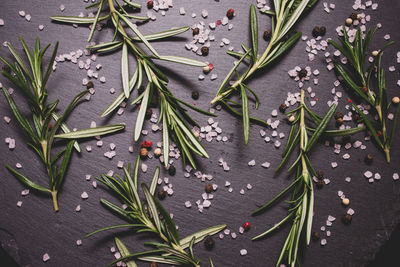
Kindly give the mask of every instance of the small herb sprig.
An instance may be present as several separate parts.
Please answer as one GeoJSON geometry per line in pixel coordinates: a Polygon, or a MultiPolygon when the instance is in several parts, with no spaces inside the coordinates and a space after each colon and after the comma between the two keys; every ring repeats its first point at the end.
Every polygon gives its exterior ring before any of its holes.
{"type": "Polygon", "coordinates": [[[282,155],[283,159],[275,171],[279,172],[284,167],[295,148],[299,146],[299,154],[293,164],[289,167],[288,171],[295,174],[295,180],[287,187],[266,204],[256,210],[251,214],[254,216],[258,215],[265,211],[269,208],[285,195],[292,191],[291,198],[288,202],[291,206],[288,210],[288,215],[271,228],[253,238],[252,240],[258,240],[265,237],[286,223],[292,220],[292,226],[283,246],[279,257],[276,266],[280,266],[281,263],[286,263],[290,266],[295,266],[299,263],[298,250],[302,247],[302,243],[308,245],[310,241],[314,206],[314,201],[313,176],[317,176],[316,172],[312,166],[308,155],[312,148],[322,137],[330,137],[350,135],[363,131],[366,127],[359,127],[350,129],[338,130],[326,130],[326,129],[334,114],[337,107],[334,103],[323,118],[320,117],[309,109],[304,102],[304,90],[301,90],[301,101],[299,106],[287,114],[291,123],[291,128],[287,143],[282,155]],[[306,114],[308,114],[311,120],[317,126],[314,128],[307,126],[307,121],[306,114]]]}
{"type": "Polygon", "coordinates": [[[121,74],[123,91],[104,111],[100,116],[105,117],[118,107],[123,101],[129,97],[135,86],[139,89],[142,85],[144,76],[147,76],[148,83],[143,92],[136,99],[132,101],[132,105],[140,102],[140,109],[136,121],[134,135],[135,142],[140,138],[147,110],[153,99],[157,98],[160,108],[159,122],[162,122],[163,134],[163,153],[165,166],[169,165],[169,148],[171,140],[176,143],[181,152],[184,163],[188,160],[191,165],[196,168],[193,153],[208,158],[207,153],[188,125],[200,126],[187,113],[186,107],[210,116],[215,116],[214,114],[204,111],[174,96],[167,86],[169,80],[153,62],[153,59],[167,61],[199,67],[205,67],[206,63],[191,59],[174,56],[162,56],[153,48],[149,42],[167,38],[187,31],[190,27],[183,27],[146,35],[142,34],[130,19],[148,20],[148,17],[139,17],[128,13],[126,8],[140,8],[139,4],[124,0],[122,6],[118,0],[101,0],[89,7],[97,7],[97,15],[93,18],[88,18],[65,16],[51,16],[52,20],[61,22],[88,25],[92,26],[88,41],[92,39],[97,24],[101,21],[111,21],[115,28],[114,39],[110,42],[89,47],[93,52],[106,53],[121,49],[121,74]],[[137,67],[130,78],[129,53],[133,54],[137,62],[137,67]],[[138,46],[138,42],[142,42],[150,52],[149,55],[138,46]],[[133,36],[126,31],[124,25],[133,32],[133,36]],[[101,16],[103,10],[107,11],[107,15],[101,16]]]}
{"type": "Polygon", "coordinates": [[[2,90],[11,109],[15,117],[20,125],[28,135],[30,139],[28,145],[40,158],[44,164],[49,178],[49,187],[47,188],[40,185],[25,176],[7,164],[6,167],[15,177],[25,185],[32,189],[52,195],[54,210],[58,211],[57,195],[61,188],[65,177],[74,147],[79,153],[81,150],[75,139],[92,137],[112,133],[124,129],[124,124],[119,124],[92,128],[71,132],[65,122],[68,117],[82,97],[86,95],[89,91],[84,91],[75,96],[62,115],[58,117],[56,110],[59,100],[49,103],[47,100],[48,94],[46,85],[52,71],[54,60],[57,52],[58,44],[57,42],[46,70],[42,67],[44,54],[50,46],[50,43],[43,49],[40,48],[40,41],[36,38],[35,48],[31,52],[22,37],[20,37],[21,42],[25,53],[28,59],[28,66],[23,60],[14,47],[8,42],[7,46],[16,61],[14,64],[1,57],[0,60],[6,64],[6,68],[3,68],[2,74],[12,82],[23,94],[27,101],[30,108],[30,113],[31,121],[19,111],[19,107],[7,89],[2,86],[2,90]],[[52,158],[52,146],[56,138],[71,140],[64,149],[52,158]],[[57,161],[63,156],[61,164],[57,166],[57,161]],[[60,127],[64,133],[57,134],[60,127]],[[54,119],[55,123],[51,124],[54,119]]]}
{"type": "Polygon", "coordinates": [[[342,79],[345,83],[345,87],[353,93],[357,95],[368,104],[372,107],[378,116],[378,123],[368,118],[354,103],[353,107],[362,118],[367,128],[378,146],[385,154],[387,162],[390,163],[390,150],[394,141],[396,128],[400,111],[400,105],[397,106],[392,126],[391,134],[388,131],[388,125],[389,123],[388,116],[390,108],[390,102],[387,98],[387,92],[385,72],[382,66],[382,59],[383,53],[386,48],[394,43],[393,40],[389,42],[377,52],[372,63],[367,68],[366,64],[368,56],[368,49],[377,29],[367,31],[364,38],[360,28],[357,31],[353,42],[350,42],[348,34],[345,27],[343,27],[343,37],[339,39],[341,45],[329,39],[329,43],[341,52],[348,60],[347,68],[339,62],[335,62],[335,68],[338,78],[342,79]],[[373,85],[373,79],[376,73],[376,89],[372,89],[373,85]]]}
{"type": "MultiPolygon", "coordinates": [[[[249,111],[248,94],[253,95],[255,99],[255,107],[258,108],[259,104],[259,99],[256,93],[247,86],[244,82],[248,80],[256,71],[264,68],[270,65],[291,48],[301,36],[300,32],[294,34],[285,40],[285,37],[305,11],[313,7],[319,0],[274,0],[274,11],[270,10],[263,12],[271,17],[272,27],[271,35],[268,46],[261,56],[258,55],[258,23],[257,12],[255,6],[251,4],[250,11],[251,45],[249,49],[242,43],[243,53],[228,51],[227,53],[233,56],[240,58],[239,60],[227,75],[219,88],[215,97],[210,104],[220,102],[231,111],[236,114],[241,114],[243,121],[244,143],[248,144],[250,132],[250,120],[249,111]],[[249,61],[247,69],[242,75],[238,74],[237,69],[245,59],[249,61]],[[229,97],[234,92],[238,93],[241,100],[240,103],[230,100],[229,97]],[[233,73],[237,72],[238,78],[231,86],[229,82],[233,73]],[[237,111],[231,105],[240,107],[241,112],[237,111]]],[[[259,120],[255,122],[263,124],[268,124],[259,120]]]]}
{"type": "Polygon", "coordinates": [[[129,163],[127,167],[123,167],[124,177],[116,175],[114,177],[103,174],[97,179],[108,187],[111,191],[117,195],[126,207],[125,209],[102,198],[100,202],[114,213],[122,217],[127,220],[129,224],[116,225],[102,228],[90,233],[86,237],[93,235],[102,231],[120,228],[130,228],[136,233],[141,233],[148,232],[158,237],[162,242],[145,242],[145,245],[155,248],[151,250],[131,254],[121,240],[115,238],[116,243],[121,253],[122,257],[110,263],[112,265],[121,261],[132,264],[131,266],[136,266],[135,260],[156,262],[174,265],[187,265],[199,267],[201,262],[195,259],[193,251],[193,245],[203,240],[206,236],[215,234],[224,229],[227,225],[217,225],[200,231],[181,239],[178,234],[176,226],[169,214],[158,200],[154,196],[160,171],[158,166],[148,187],[145,183],[140,184],[145,199],[144,203],[139,196],[139,187],[138,176],[140,161],[138,156],[133,171],[129,163]],[[188,252],[184,250],[188,248],[188,252]]]}

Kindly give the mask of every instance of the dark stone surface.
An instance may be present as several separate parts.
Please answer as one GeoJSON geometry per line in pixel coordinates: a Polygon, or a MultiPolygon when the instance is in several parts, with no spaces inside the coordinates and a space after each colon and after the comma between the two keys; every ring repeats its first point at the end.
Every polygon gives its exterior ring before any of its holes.
{"type": "MultiPolygon", "coordinates": [[[[3,247],[21,266],[104,266],[114,258],[110,250],[114,234],[118,234],[132,251],[143,251],[143,236],[130,236],[127,231],[116,231],[100,234],[88,239],[82,237],[96,228],[123,222],[99,205],[99,198],[115,199],[100,185],[96,190],[85,179],[86,174],[96,176],[111,169],[118,173],[117,161],[135,161],[135,155],[128,152],[128,146],[133,145],[137,153],[141,143],[133,144],[133,128],[137,112],[127,108],[122,116],[114,115],[102,120],[98,116],[114,96],[107,91],[112,87],[121,90],[119,53],[98,57],[96,62],[104,66],[99,75],[107,78],[105,85],[94,80],[96,93],[88,103],[81,104],[67,121],[71,127],[88,128],[92,119],[98,124],[126,122],[126,132],[103,138],[104,146],[98,149],[94,140],[85,141],[81,146],[91,145],[94,150],[90,153],[84,150],[79,156],[75,153],[59,198],[60,212],[53,213],[51,199],[33,191],[24,198],[19,193],[25,188],[2,167],[0,182],[0,239],[3,247]],[[116,144],[117,155],[112,161],[102,156],[111,142],[116,144]],[[42,263],[42,257],[47,251],[52,259],[46,263],[42,263]],[[88,191],[89,199],[83,201],[80,196],[83,191],[88,191]],[[17,200],[24,201],[21,209],[16,206],[17,200]],[[81,247],[75,244],[77,239],[84,239],[81,247]],[[83,209],[79,212],[74,212],[78,203],[83,209]]],[[[265,143],[258,133],[261,127],[252,124],[250,143],[247,147],[243,145],[241,122],[222,110],[217,118],[224,135],[231,137],[228,143],[203,142],[211,159],[199,159],[200,171],[212,174],[219,187],[210,208],[200,214],[194,206],[190,209],[184,208],[184,201],[189,200],[194,204],[204,191],[204,183],[194,177],[184,178],[180,160],[176,161],[177,174],[170,178],[175,194],[162,202],[173,215],[181,236],[215,224],[226,223],[229,229],[237,233],[240,225],[250,219],[252,229],[234,240],[227,235],[222,241],[217,237],[214,251],[206,251],[202,244],[196,246],[195,253],[206,264],[208,257],[212,257],[216,266],[274,266],[289,227],[285,227],[268,238],[252,243],[251,238],[280,220],[286,213],[283,203],[255,218],[250,218],[250,211],[269,200],[289,183],[291,178],[285,173],[275,177],[274,168],[279,163],[281,150],[265,143]],[[231,172],[224,172],[217,162],[222,156],[231,167],[231,172]],[[234,191],[230,194],[224,186],[226,180],[231,181],[234,191]],[[243,195],[238,192],[249,183],[254,186],[243,195]],[[265,161],[271,161],[271,169],[265,169],[259,165],[265,161]],[[257,165],[251,168],[246,165],[252,159],[256,159],[257,165]],[[248,256],[240,256],[239,252],[243,247],[248,250],[248,256]]],[[[392,155],[393,164],[387,165],[382,154],[368,141],[366,151],[350,149],[351,158],[347,161],[333,153],[333,148],[320,145],[312,151],[311,159],[316,169],[323,169],[332,183],[316,191],[314,224],[313,229],[317,231],[331,214],[337,218],[330,230],[332,234],[325,248],[314,242],[307,248],[303,266],[361,266],[370,261],[389,237],[399,220],[400,203],[399,199],[400,185],[391,178],[393,173],[400,170],[400,142],[397,136],[392,155]],[[351,225],[345,226],[338,220],[346,212],[337,195],[337,190],[342,190],[351,200],[351,207],[356,211],[351,225]],[[367,169],[382,174],[382,181],[369,184],[361,174],[367,169]],[[375,154],[375,163],[368,167],[362,162],[366,153],[375,154]],[[335,170],[330,167],[332,160],[340,164],[335,170]],[[352,177],[351,184],[344,181],[346,176],[352,177]]],[[[216,81],[210,81],[209,74],[204,81],[197,80],[202,69],[161,62],[170,80],[170,88],[179,97],[191,101],[191,90],[199,90],[198,106],[207,109],[210,101],[234,61],[218,46],[222,37],[227,37],[237,50],[242,42],[248,43],[248,1],[174,1],[175,5],[164,17],[157,13],[157,20],[140,27],[144,34],[176,26],[191,25],[201,20],[207,23],[222,18],[229,8],[235,8],[237,15],[232,21],[234,28],[230,31],[225,27],[216,29],[216,41],[212,44],[208,57],[200,58],[212,62],[219,77],[216,81]],[[203,19],[200,15],[203,8],[209,11],[208,19],[203,19]],[[179,16],[180,6],[185,6],[186,16],[179,16]],[[191,12],[198,14],[196,19],[191,18],[191,12]]],[[[21,51],[17,37],[21,34],[30,45],[39,36],[43,44],[60,40],[59,54],[85,48],[89,30],[83,27],[76,28],[50,22],[49,16],[54,14],[75,15],[85,11],[83,1],[44,1],[2,0],[0,4],[0,18],[5,19],[5,26],[0,27],[0,42],[9,41],[21,51]],[[20,9],[32,15],[31,23],[26,21],[17,14],[20,9]],[[65,4],[66,9],[62,14],[59,9],[60,4],[65,4]],[[38,30],[39,23],[46,25],[43,31],[38,30]]],[[[325,67],[323,53],[319,53],[315,61],[308,63],[305,51],[306,44],[300,41],[292,51],[272,69],[261,72],[247,84],[261,96],[262,106],[252,114],[264,119],[285,100],[287,91],[297,92],[296,83],[287,76],[287,71],[295,67],[309,65],[320,70],[318,87],[312,85],[320,100],[314,110],[320,113],[327,111],[326,101],[333,98],[330,91],[336,78],[333,72],[328,72],[325,67]]],[[[20,171],[44,186],[47,178],[40,162],[26,145],[26,136],[21,132],[6,103],[4,97],[0,97],[0,115],[13,118],[9,125],[1,121],[0,140],[11,137],[16,139],[16,150],[9,151],[3,140],[0,163],[14,165],[19,162],[24,166],[20,171]]],[[[50,99],[59,98],[61,111],[75,94],[84,89],[81,83],[87,73],[71,63],[59,63],[48,84],[50,99]]],[[[315,25],[327,27],[327,37],[336,38],[335,29],[352,11],[352,1],[336,1],[336,9],[329,15],[323,12],[323,0],[296,28],[310,36],[315,25]]],[[[372,15],[371,28],[378,22],[384,23],[371,48],[380,48],[385,41],[383,35],[390,32],[392,40],[400,41],[399,22],[399,3],[395,0],[380,1],[378,11],[366,10],[372,15]]],[[[181,37],[153,44],[161,54],[198,57],[184,49],[184,44],[192,38],[188,31],[181,37]]],[[[399,93],[396,83],[399,75],[397,70],[386,74],[389,97],[399,93]]],[[[384,66],[396,65],[397,44],[385,52],[384,66]]],[[[95,41],[112,39],[111,31],[104,30],[96,33],[95,41]]],[[[149,172],[140,175],[147,182],[158,161],[148,159],[149,172]]],[[[259,14],[259,30],[270,27],[269,18],[259,14]]],[[[190,112],[204,126],[207,122],[207,117],[190,112]]],[[[155,142],[161,139],[161,135],[150,133],[146,138],[155,142]]],[[[338,110],[345,112],[346,94],[340,101],[338,110]]],[[[10,59],[9,51],[1,45],[0,55],[10,59]]],[[[288,133],[288,127],[283,122],[278,131],[288,133]]],[[[19,103],[24,103],[17,89],[14,96],[19,103]]],[[[352,138],[363,140],[363,133],[352,138]]],[[[167,171],[162,171],[161,177],[168,177],[167,171]]],[[[267,44],[260,39],[261,48],[267,44]]],[[[10,86],[2,77],[2,84],[10,86]]],[[[21,105],[22,110],[27,111],[26,105],[21,105]]],[[[140,262],[140,266],[149,266],[140,262]]]]}

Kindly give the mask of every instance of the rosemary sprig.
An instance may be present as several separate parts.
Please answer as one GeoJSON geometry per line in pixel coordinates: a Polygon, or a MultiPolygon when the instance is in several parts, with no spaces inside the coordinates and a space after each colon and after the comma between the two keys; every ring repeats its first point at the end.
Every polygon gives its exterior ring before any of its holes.
{"type": "MultiPolygon", "coordinates": [[[[225,107],[231,105],[225,101],[234,92],[239,94],[241,105],[238,105],[241,110],[243,122],[244,142],[247,145],[249,140],[250,124],[248,98],[248,94],[253,95],[256,102],[256,110],[259,105],[257,94],[247,86],[244,82],[248,80],[256,71],[266,67],[277,60],[282,55],[290,49],[297,41],[301,36],[300,32],[294,34],[286,39],[285,37],[305,11],[313,7],[319,0],[274,0],[274,11],[265,11],[264,13],[271,17],[272,28],[271,35],[268,46],[261,56],[258,55],[258,25],[257,12],[254,5],[250,5],[250,16],[251,44],[249,49],[242,43],[243,53],[233,52],[226,52],[240,59],[231,70],[226,77],[219,88],[215,97],[210,103],[213,104],[222,101],[225,107]],[[236,70],[244,60],[248,60],[248,65],[247,69],[243,74],[239,75],[236,70]],[[229,82],[234,73],[238,74],[238,78],[231,86],[229,82]]],[[[231,106],[229,109],[233,109],[231,106]]]]}
{"type": "MultiPolygon", "coordinates": [[[[321,137],[324,133],[337,107],[334,103],[323,118],[319,117],[306,106],[304,100],[304,89],[301,92],[301,102],[299,107],[288,113],[289,116],[294,116],[294,120],[291,127],[290,135],[282,156],[283,158],[277,169],[278,172],[286,163],[297,145],[299,148],[299,154],[297,158],[289,168],[290,173],[295,173],[295,180],[286,188],[269,202],[256,210],[252,214],[253,216],[258,215],[263,212],[287,193],[292,192],[287,216],[268,230],[254,237],[253,240],[258,240],[266,236],[287,222],[292,220],[292,226],[284,244],[277,262],[276,266],[280,266],[281,263],[286,263],[291,266],[295,266],[299,263],[298,254],[299,247],[304,243],[308,245],[310,241],[313,216],[314,202],[314,194],[312,177],[317,175],[309,160],[308,153],[321,137]],[[317,127],[309,132],[306,123],[306,114],[308,114],[317,127]]],[[[339,131],[332,135],[340,135],[339,131]]]]}
{"type": "Polygon", "coordinates": [[[140,159],[138,156],[133,171],[129,163],[127,167],[123,167],[124,177],[116,175],[114,177],[103,174],[97,179],[104,184],[115,193],[126,207],[125,209],[121,208],[105,199],[100,199],[100,202],[114,213],[126,219],[130,223],[101,228],[87,235],[86,238],[102,231],[119,228],[130,228],[136,233],[148,232],[158,237],[161,242],[147,242],[144,244],[154,248],[144,252],[130,253],[122,241],[117,238],[115,240],[121,253],[122,257],[110,263],[112,265],[121,261],[132,264],[131,266],[136,266],[134,260],[156,262],[174,265],[187,265],[199,267],[201,262],[195,259],[193,252],[193,245],[201,241],[208,235],[213,235],[224,229],[227,225],[217,225],[200,231],[181,239],[178,234],[176,226],[169,214],[158,200],[154,196],[160,171],[160,167],[157,167],[149,186],[144,183],[140,184],[145,199],[144,203],[139,196],[139,187],[138,176],[140,159]],[[188,248],[188,252],[184,250],[188,248]]]}
{"type": "Polygon", "coordinates": [[[62,115],[58,117],[56,110],[59,100],[49,103],[47,102],[48,93],[46,87],[47,82],[50,76],[57,51],[58,43],[56,44],[46,70],[43,67],[43,57],[50,45],[49,43],[44,49],[40,49],[40,40],[36,39],[35,47],[31,52],[22,37],[20,37],[21,42],[25,53],[28,59],[28,64],[26,64],[13,46],[9,43],[6,44],[16,61],[14,64],[1,57],[0,58],[8,67],[10,71],[3,69],[2,74],[7,78],[20,90],[27,101],[30,108],[30,120],[20,112],[19,107],[14,100],[6,88],[2,87],[2,90],[11,109],[15,117],[20,125],[28,135],[30,139],[28,145],[39,157],[42,161],[46,169],[49,179],[49,188],[37,184],[7,164],[6,167],[15,177],[25,185],[32,189],[52,195],[54,210],[58,211],[57,195],[62,186],[74,147],[79,153],[81,150],[75,139],[84,138],[108,134],[124,129],[124,125],[120,124],[105,126],[72,132],[65,123],[66,120],[82,97],[86,95],[89,91],[84,91],[75,96],[62,115]],[[70,140],[64,149],[52,158],[52,148],[55,138],[61,138],[70,140]],[[57,161],[63,156],[61,164],[57,165],[57,161]],[[64,133],[57,134],[60,127],[64,133]],[[54,119],[55,123],[51,124],[54,119]]]}
{"type": "Polygon", "coordinates": [[[335,62],[335,68],[337,76],[345,82],[345,87],[361,98],[372,107],[378,116],[378,124],[368,118],[357,106],[353,104],[353,108],[362,118],[367,128],[371,133],[377,145],[385,154],[387,162],[390,163],[390,150],[394,140],[397,123],[400,111],[400,105],[397,106],[391,132],[388,132],[388,125],[389,123],[388,116],[390,108],[390,102],[387,98],[387,93],[385,73],[384,69],[381,64],[383,53],[386,48],[394,43],[393,41],[388,42],[379,52],[375,57],[373,62],[369,65],[368,70],[366,65],[369,46],[377,29],[367,31],[364,38],[360,28],[357,31],[353,42],[350,42],[348,34],[345,27],[343,27],[343,37],[339,39],[341,45],[329,39],[329,43],[341,52],[347,59],[349,64],[347,68],[339,62],[335,62]],[[374,82],[374,74],[376,74],[376,88],[372,89],[374,82]]]}
{"type": "Polygon", "coordinates": [[[188,160],[191,165],[196,168],[193,154],[197,154],[205,158],[209,157],[205,149],[194,135],[189,125],[199,125],[187,113],[186,107],[210,116],[215,116],[214,114],[204,111],[175,97],[167,86],[169,80],[153,62],[153,59],[167,61],[199,67],[205,67],[206,63],[191,59],[174,56],[162,56],[151,46],[150,42],[170,37],[187,31],[190,27],[183,27],[146,35],[142,34],[130,19],[145,20],[149,19],[131,15],[126,11],[126,7],[139,7],[141,5],[126,1],[121,5],[119,0],[101,0],[90,7],[98,7],[96,18],[87,18],[64,16],[51,16],[52,20],[61,22],[91,25],[92,30],[88,40],[92,39],[94,30],[100,21],[111,21],[115,29],[114,39],[110,42],[88,47],[92,52],[105,53],[121,49],[121,74],[123,91],[104,111],[101,115],[103,117],[108,115],[113,111],[125,100],[129,97],[135,86],[139,89],[143,84],[143,77],[147,77],[148,83],[143,92],[133,101],[132,105],[141,101],[139,113],[136,120],[133,140],[138,141],[141,135],[145,118],[146,111],[153,99],[157,98],[160,108],[159,120],[162,124],[163,130],[163,153],[165,167],[169,162],[169,144],[174,140],[182,154],[184,163],[188,160]],[[136,71],[131,72],[129,62],[129,53],[133,54],[137,63],[136,71]],[[147,53],[137,45],[140,41],[151,53],[147,53]],[[124,25],[134,34],[132,35],[126,31],[124,25]],[[104,11],[108,13],[103,16],[99,15],[104,11]]]}

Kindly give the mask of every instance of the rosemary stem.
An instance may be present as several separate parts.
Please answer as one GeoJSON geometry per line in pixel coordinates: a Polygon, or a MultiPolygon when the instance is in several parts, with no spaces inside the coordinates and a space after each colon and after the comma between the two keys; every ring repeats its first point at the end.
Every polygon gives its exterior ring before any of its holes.
{"type": "Polygon", "coordinates": [[[57,194],[57,190],[53,189],[51,192],[53,203],[54,208],[55,212],[58,212],[59,208],[58,207],[57,194]]]}
{"type": "Polygon", "coordinates": [[[282,9],[277,20],[277,26],[276,24],[275,30],[270,42],[262,55],[255,63],[249,71],[238,80],[227,90],[219,95],[218,95],[209,103],[214,104],[224,98],[228,95],[234,90],[236,90],[239,85],[240,84],[246,80],[255,72],[268,56],[270,51],[275,43],[276,43],[279,31],[281,25],[283,20],[282,15],[283,17],[283,7],[282,9]]]}

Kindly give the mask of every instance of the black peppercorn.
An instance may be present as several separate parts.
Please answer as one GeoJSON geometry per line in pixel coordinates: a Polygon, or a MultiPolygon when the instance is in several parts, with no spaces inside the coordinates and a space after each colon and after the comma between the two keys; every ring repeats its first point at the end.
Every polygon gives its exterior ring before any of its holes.
{"type": "Polygon", "coordinates": [[[263,37],[265,41],[269,41],[271,37],[271,31],[269,30],[265,30],[263,34],[263,37]]]}
{"type": "Polygon", "coordinates": [[[147,3],[147,7],[148,9],[152,9],[154,6],[154,2],[152,1],[148,1],[147,3]]]}
{"type": "Polygon", "coordinates": [[[349,17],[349,19],[350,17],[353,21],[358,19],[358,15],[355,13],[351,13],[349,17]]]}
{"type": "Polygon", "coordinates": [[[373,162],[374,158],[372,154],[368,154],[366,155],[364,160],[366,164],[371,165],[373,162]]]}
{"type": "Polygon", "coordinates": [[[320,238],[320,233],[318,232],[313,232],[312,236],[312,240],[314,241],[318,241],[320,238]]]}
{"type": "Polygon", "coordinates": [[[3,65],[2,67],[2,71],[9,73],[11,72],[11,70],[9,66],[7,65],[3,65]]]}
{"type": "Polygon", "coordinates": [[[318,38],[316,37],[320,36],[320,28],[321,27],[317,26],[313,28],[312,32],[312,36],[315,38],[318,38]]]}
{"type": "Polygon", "coordinates": [[[198,35],[200,33],[200,29],[197,27],[193,29],[193,36],[198,35]]]}
{"type": "Polygon", "coordinates": [[[176,168],[172,165],[170,165],[168,169],[168,171],[169,175],[174,176],[176,173],[176,168]]]}
{"type": "Polygon", "coordinates": [[[157,263],[156,262],[152,262],[150,265],[150,267],[157,267],[157,263]]]}
{"type": "Polygon", "coordinates": [[[207,56],[209,52],[209,48],[206,46],[204,46],[201,48],[201,52],[203,56],[207,56]]]}
{"type": "Polygon", "coordinates": [[[94,88],[94,83],[91,81],[89,81],[86,85],[87,89],[94,88]]]}
{"type": "Polygon", "coordinates": [[[163,190],[160,190],[157,195],[160,200],[166,199],[165,198],[167,195],[167,191],[163,190]]]}
{"type": "Polygon", "coordinates": [[[206,193],[210,193],[213,192],[213,188],[212,184],[207,184],[205,187],[205,191],[206,193]]]}
{"type": "Polygon", "coordinates": [[[307,70],[303,68],[304,69],[301,69],[298,73],[299,78],[301,79],[306,77],[308,72],[307,71],[307,70]]]}
{"type": "Polygon", "coordinates": [[[322,26],[320,28],[320,36],[324,36],[326,33],[326,27],[322,26]]]}
{"type": "Polygon", "coordinates": [[[213,249],[215,243],[213,239],[209,234],[205,239],[204,242],[206,249],[209,250],[213,249]]]}
{"type": "Polygon", "coordinates": [[[347,214],[343,216],[342,219],[342,223],[346,225],[349,225],[351,223],[352,219],[352,215],[348,214],[347,214]]]}
{"type": "Polygon", "coordinates": [[[152,115],[152,110],[153,109],[149,108],[146,110],[145,119],[150,119],[152,115]]]}
{"type": "Polygon", "coordinates": [[[361,118],[359,114],[358,113],[354,113],[352,116],[354,122],[356,122],[360,121],[361,118]]]}
{"type": "Polygon", "coordinates": [[[199,98],[199,92],[197,91],[192,91],[192,97],[195,101],[196,100],[199,98]]]}
{"type": "Polygon", "coordinates": [[[334,116],[334,117],[336,120],[340,118],[343,118],[344,116],[342,112],[336,112],[334,116]]]}
{"type": "Polygon", "coordinates": [[[320,180],[323,179],[324,174],[322,170],[318,170],[317,172],[316,170],[316,178],[320,180]]]}
{"type": "Polygon", "coordinates": [[[283,114],[285,112],[288,107],[287,106],[285,103],[282,103],[279,108],[279,109],[283,114]]]}
{"type": "Polygon", "coordinates": [[[322,189],[324,185],[324,182],[322,180],[318,180],[316,184],[316,186],[318,189],[322,189]]]}

